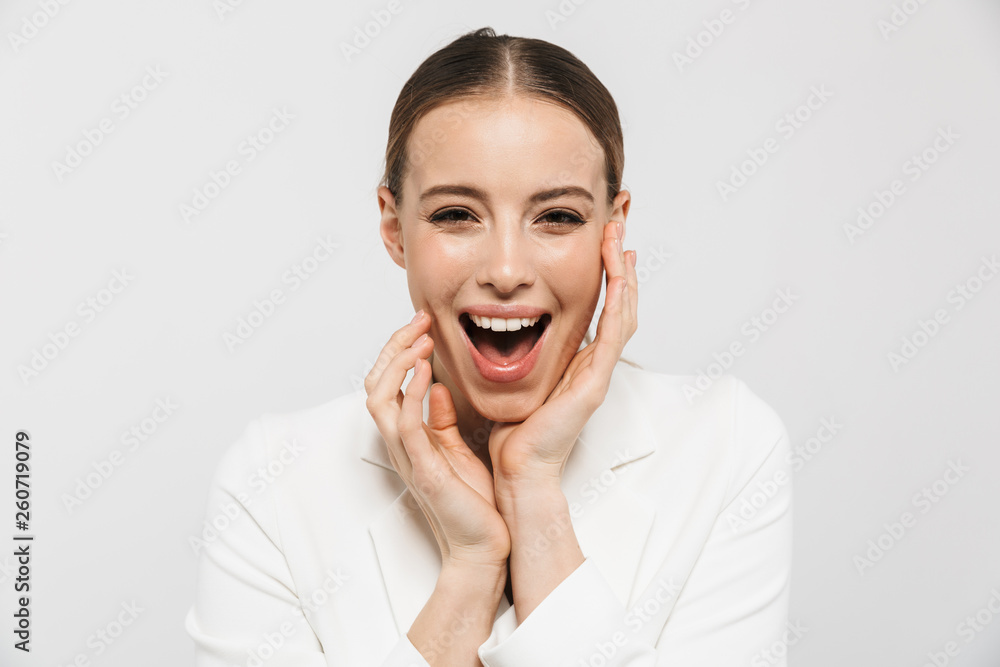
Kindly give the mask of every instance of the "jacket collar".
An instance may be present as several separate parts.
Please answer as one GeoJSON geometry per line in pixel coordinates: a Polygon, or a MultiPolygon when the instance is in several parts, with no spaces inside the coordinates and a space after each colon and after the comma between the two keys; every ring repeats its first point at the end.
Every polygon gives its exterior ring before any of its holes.
{"type": "MultiPolygon", "coordinates": [[[[564,468],[561,487],[570,505],[573,526],[584,556],[593,561],[624,605],[631,601],[635,576],[655,514],[652,504],[633,493],[621,472],[627,465],[655,452],[656,441],[644,413],[649,406],[629,379],[637,372],[620,362],[614,371],[605,400],[582,429],[564,468]]],[[[369,526],[383,579],[399,634],[406,633],[432,593],[441,568],[440,552],[430,527],[412,495],[406,488],[369,526]]],[[[361,435],[361,459],[396,473],[388,458],[387,447],[370,416],[365,413],[367,427],[361,435]]],[[[514,610],[503,596],[496,616],[512,630],[516,625],[514,610]]],[[[429,391],[424,400],[424,416],[428,407],[429,391]]]]}

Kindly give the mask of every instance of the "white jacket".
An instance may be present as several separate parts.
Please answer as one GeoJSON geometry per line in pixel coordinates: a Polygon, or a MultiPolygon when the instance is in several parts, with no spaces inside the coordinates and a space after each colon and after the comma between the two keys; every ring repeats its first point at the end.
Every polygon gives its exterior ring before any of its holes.
{"type": "MultiPolygon", "coordinates": [[[[785,665],[787,613],[792,546],[791,455],[787,431],[778,415],[740,380],[726,374],[693,397],[696,378],[643,371],[619,362],[605,400],[585,426],[565,466],[562,483],[585,560],[518,627],[513,609],[502,596],[491,636],[478,650],[484,667],[678,666],[713,667],[785,665]]],[[[367,411],[363,389],[307,410],[255,419],[219,462],[210,492],[205,530],[191,542],[200,555],[197,596],[184,622],[196,645],[198,667],[306,667],[427,666],[405,635],[434,588],[441,565],[439,550],[427,521],[389,461],[385,443],[367,411]]],[[[462,632],[458,621],[448,632],[462,632]]]]}

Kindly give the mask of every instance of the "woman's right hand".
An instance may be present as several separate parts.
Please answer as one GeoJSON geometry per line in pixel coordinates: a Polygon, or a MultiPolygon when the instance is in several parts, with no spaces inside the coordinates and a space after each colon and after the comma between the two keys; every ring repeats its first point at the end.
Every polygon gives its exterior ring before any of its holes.
{"type": "Polygon", "coordinates": [[[423,511],[439,545],[443,565],[505,566],[510,550],[510,538],[506,524],[497,509],[492,475],[461,437],[457,424],[457,413],[449,390],[439,382],[430,388],[428,423],[424,424],[422,403],[432,377],[431,365],[427,360],[433,349],[433,341],[429,336],[430,316],[421,311],[413,321],[395,332],[384,347],[364,383],[368,396],[366,405],[388,447],[390,461],[423,511]],[[404,394],[400,388],[411,367],[415,370],[404,394]]]}

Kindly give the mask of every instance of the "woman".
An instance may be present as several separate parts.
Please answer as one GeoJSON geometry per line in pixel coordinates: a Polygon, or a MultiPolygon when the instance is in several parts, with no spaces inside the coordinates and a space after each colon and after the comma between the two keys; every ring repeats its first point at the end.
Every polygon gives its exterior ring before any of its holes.
{"type": "Polygon", "coordinates": [[[643,665],[783,664],[792,529],[788,436],[780,418],[739,380],[724,375],[690,401],[690,378],[646,371],[617,363],[637,324],[636,253],[621,250],[631,195],[621,188],[624,145],[614,100],[592,72],[568,51],[540,40],[498,36],[488,27],[463,36],[430,56],[407,81],[392,113],[383,184],[378,190],[382,238],[392,259],[405,269],[416,316],[388,340],[361,391],[291,415],[266,415],[252,424],[221,462],[213,486],[209,517],[226,516],[213,540],[203,540],[198,597],[186,620],[202,665],[643,665]],[[599,299],[603,271],[607,293],[593,343],[584,338],[599,299]]]}

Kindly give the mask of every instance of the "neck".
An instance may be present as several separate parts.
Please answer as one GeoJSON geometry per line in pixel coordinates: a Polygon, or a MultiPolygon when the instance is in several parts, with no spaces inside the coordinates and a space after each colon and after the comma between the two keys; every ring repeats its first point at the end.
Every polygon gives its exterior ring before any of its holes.
{"type": "Polygon", "coordinates": [[[480,415],[456,386],[452,379],[440,364],[433,352],[431,357],[432,373],[432,382],[440,382],[449,390],[456,409],[459,432],[466,443],[492,474],[492,464],[488,447],[489,435],[493,422],[480,415]]]}

